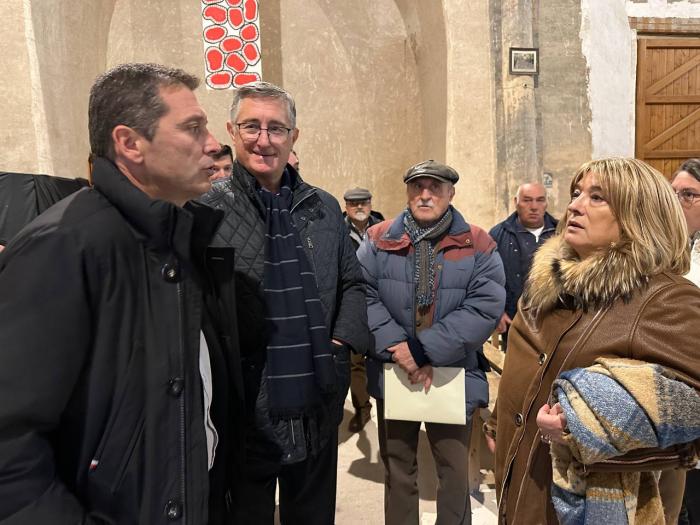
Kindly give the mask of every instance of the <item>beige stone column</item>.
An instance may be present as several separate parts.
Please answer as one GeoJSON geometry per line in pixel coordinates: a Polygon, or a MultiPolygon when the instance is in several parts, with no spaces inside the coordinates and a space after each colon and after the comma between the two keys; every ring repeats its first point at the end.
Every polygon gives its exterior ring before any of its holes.
{"type": "Polygon", "coordinates": [[[496,205],[496,212],[501,214],[499,220],[506,216],[518,186],[523,182],[529,180],[539,180],[542,175],[542,167],[539,144],[539,135],[537,123],[536,84],[535,76],[511,75],[509,71],[509,51],[511,47],[534,47],[533,30],[533,18],[537,0],[494,0],[495,8],[501,10],[497,18],[500,22],[499,46],[500,80],[497,91],[499,111],[498,156],[498,166],[496,181],[498,197],[496,205]]]}
{"type": "Polygon", "coordinates": [[[494,223],[495,185],[494,176],[496,164],[495,133],[494,75],[488,2],[466,2],[462,0],[443,0],[447,49],[447,97],[446,162],[460,172],[461,179],[456,187],[455,206],[464,214],[468,222],[488,228],[494,223]]]}

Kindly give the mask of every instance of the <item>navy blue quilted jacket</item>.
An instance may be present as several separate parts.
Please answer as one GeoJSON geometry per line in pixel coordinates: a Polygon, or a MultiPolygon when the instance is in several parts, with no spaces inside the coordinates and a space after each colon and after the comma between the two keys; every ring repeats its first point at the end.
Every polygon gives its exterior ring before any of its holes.
{"type": "Polygon", "coordinates": [[[212,190],[202,198],[204,202],[225,212],[224,220],[213,241],[213,246],[234,248],[237,311],[246,401],[247,448],[250,453],[267,457],[279,455],[281,463],[296,463],[324,446],[331,434],[331,428],[338,425],[342,418],[343,403],[349,387],[349,350],[365,355],[369,346],[370,335],[368,330],[364,280],[338,203],[333,196],[304,182],[291,166],[286,166],[294,174],[292,215],[307,256],[314,270],[327,328],[329,343],[332,337],[346,344],[336,357],[338,380],[337,394],[318,410],[317,417],[298,422],[272,422],[267,411],[267,391],[263,373],[266,359],[266,331],[264,310],[263,279],[265,236],[265,211],[255,188],[255,178],[236,162],[232,177],[214,183],[212,190]],[[298,439],[301,432],[306,440],[298,439]]]}

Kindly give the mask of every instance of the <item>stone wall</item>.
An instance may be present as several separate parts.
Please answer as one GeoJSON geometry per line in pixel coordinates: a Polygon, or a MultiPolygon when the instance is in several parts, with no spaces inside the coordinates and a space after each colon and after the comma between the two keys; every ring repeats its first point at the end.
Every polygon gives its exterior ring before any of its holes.
{"type": "MultiPolygon", "coordinates": [[[[634,92],[635,36],[626,17],[700,17],[699,1],[571,0],[430,0],[264,0],[261,4],[261,30],[264,78],[287,88],[298,100],[300,136],[297,145],[304,177],[339,197],[352,185],[368,186],[375,195],[375,207],[391,217],[406,204],[401,175],[411,164],[429,158],[449,163],[462,174],[454,203],[472,221],[488,228],[512,211],[512,197],[519,183],[532,179],[550,182],[551,210],[560,215],[566,206],[570,176],[581,162],[604,155],[632,155],[634,148],[634,92]],[[540,51],[540,73],[535,77],[508,74],[509,47],[537,47],[540,51]]],[[[49,2],[45,0],[6,0],[0,4],[3,34],[0,49],[5,59],[0,89],[4,102],[0,133],[3,146],[0,169],[7,171],[40,172],[69,177],[84,176],[88,147],[86,119],[88,93],[94,77],[109,67],[125,61],[155,61],[203,74],[200,5],[194,0],[101,0],[97,2],[49,2]]],[[[200,88],[197,94],[209,115],[211,131],[223,142],[230,142],[225,130],[231,93],[200,88]]]]}

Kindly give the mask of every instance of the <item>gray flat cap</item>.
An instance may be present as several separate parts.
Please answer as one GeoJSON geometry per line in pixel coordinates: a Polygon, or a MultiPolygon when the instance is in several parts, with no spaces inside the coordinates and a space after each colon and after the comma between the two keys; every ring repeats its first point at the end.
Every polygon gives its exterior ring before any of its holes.
{"type": "Polygon", "coordinates": [[[445,182],[450,182],[454,185],[459,179],[459,175],[453,168],[439,163],[433,160],[428,160],[417,164],[408,169],[403,178],[404,183],[407,183],[419,177],[430,177],[445,182]]]}
{"type": "Polygon", "coordinates": [[[345,192],[344,197],[343,195],[345,201],[358,201],[371,200],[372,196],[369,190],[362,188],[356,187],[345,192]]]}

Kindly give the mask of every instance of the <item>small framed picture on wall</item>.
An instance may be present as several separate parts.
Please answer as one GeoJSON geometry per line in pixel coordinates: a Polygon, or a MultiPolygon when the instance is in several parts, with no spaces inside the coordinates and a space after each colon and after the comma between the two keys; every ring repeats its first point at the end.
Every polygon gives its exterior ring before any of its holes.
{"type": "Polygon", "coordinates": [[[537,75],[539,71],[539,52],[538,48],[510,48],[509,59],[509,72],[513,75],[537,75]]]}

